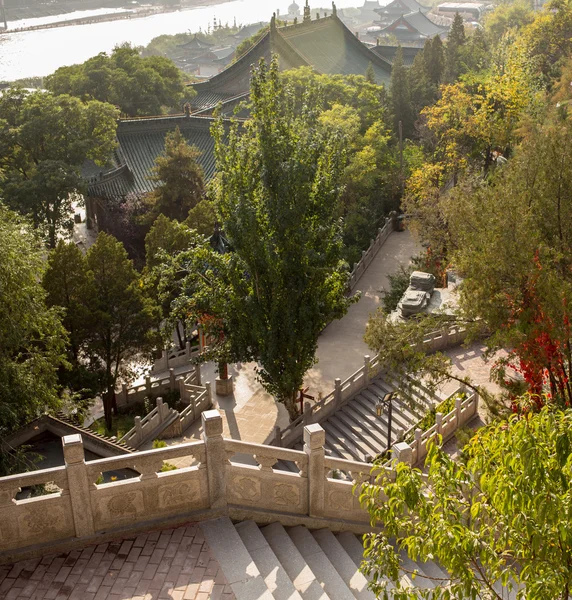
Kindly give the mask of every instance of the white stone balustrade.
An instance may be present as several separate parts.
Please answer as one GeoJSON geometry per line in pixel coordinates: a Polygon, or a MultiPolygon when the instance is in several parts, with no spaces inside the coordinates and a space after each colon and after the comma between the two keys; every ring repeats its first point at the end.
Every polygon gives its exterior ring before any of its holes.
{"type": "Polygon", "coordinates": [[[283,525],[303,524],[313,527],[364,532],[369,530],[369,514],[360,507],[351,482],[328,478],[328,470],[341,469],[355,477],[367,477],[372,465],[326,458],[324,451],[324,432],[318,424],[309,425],[305,432],[304,452],[222,438],[222,418],[216,409],[202,413],[204,435],[202,441],[85,462],[81,435],[63,437],[65,466],[0,478],[0,562],[6,562],[22,555],[65,547],[73,542],[95,540],[102,534],[140,530],[161,523],[200,520],[224,514],[238,520],[251,519],[261,522],[280,521],[283,525]],[[54,482],[61,491],[23,500],[15,499],[21,488],[54,482]],[[99,484],[102,473],[132,471],[133,477],[99,484]],[[184,457],[188,466],[162,472],[163,463],[184,457]],[[299,473],[274,468],[279,461],[291,461],[299,467],[299,473]],[[238,462],[234,457],[245,457],[248,462],[238,462]]]}

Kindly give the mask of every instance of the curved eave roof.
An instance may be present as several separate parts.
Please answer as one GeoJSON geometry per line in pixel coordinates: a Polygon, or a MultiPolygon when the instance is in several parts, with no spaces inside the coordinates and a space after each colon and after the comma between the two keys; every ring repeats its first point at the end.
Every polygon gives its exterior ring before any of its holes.
{"type": "Polygon", "coordinates": [[[209,116],[173,116],[123,120],[118,123],[117,136],[120,165],[113,169],[88,180],[88,194],[93,197],[108,198],[124,197],[130,193],[140,194],[154,190],[154,184],[148,179],[156,159],[163,151],[166,134],[178,127],[188,143],[197,147],[202,153],[198,160],[204,171],[205,179],[210,179],[215,172],[214,141],[210,133],[210,127],[213,121],[209,116]]]}

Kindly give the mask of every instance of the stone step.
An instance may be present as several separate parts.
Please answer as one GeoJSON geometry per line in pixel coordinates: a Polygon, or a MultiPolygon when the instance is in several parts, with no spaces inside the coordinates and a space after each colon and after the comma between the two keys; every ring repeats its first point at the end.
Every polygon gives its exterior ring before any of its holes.
{"type": "Polygon", "coordinates": [[[347,419],[347,423],[359,431],[366,431],[369,436],[374,439],[378,447],[385,447],[386,441],[386,433],[380,430],[377,418],[372,415],[369,415],[369,411],[364,411],[365,414],[360,414],[360,412],[356,410],[353,403],[348,404],[343,406],[339,412],[341,414],[347,419]]]}
{"type": "Polygon", "coordinates": [[[408,557],[406,551],[402,550],[400,553],[400,557],[401,565],[403,569],[401,578],[402,582],[406,582],[409,586],[424,589],[431,589],[435,588],[435,584],[431,578],[425,577],[425,573],[419,563],[415,562],[408,557]],[[418,574],[413,575],[414,571],[418,574]]]}
{"type": "Polygon", "coordinates": [[[352,459],[361,462],[369,462],[374,456],[370,453],[365,453],[354,443],[353,436],[354,438],[353,432],[344,432],[339,429],[329,421],[327,421],[321,424],[327,434],[329,433],[331,437],[335,437],[338,444],[340,445],[351,455],[352,459]]]}
{"type": "Polygon", "coordinates": [[[339,444],[337,438],[333,436],[326,431],[325,441],[325,445],[326,453],[330,456],[341,458],[349,460],[354,460],[351,454],[344,448],[339,444]]]}
{"type": "Polygon", "coordinates": [[[363,560],[364,549],[362,543],[355,534],[346,531],[338,533],[335,537],[358,568],[360,567],[363,560]]]}
{"type": "Polygon", "coordinates": [[[327,421],[332,423],[337,429],[348,435],[350,435],[357,447],[361,449],[364,454],[374,457],[380,452],[380,444],[358,423],[353,423],[340,409],[327,421]]]}
{"type": "MultiPolygon", "coordinates": [[[[364,390],[354,399],[359,402],[363,407],[367,409],[380,421],[382,430],[387,430],[387,413],[386,409],[381,416],[377,417],[375,410],[375,400],[369,390],[364,390]]],[[[406,430],[412,425],[412,422],[417,422],[417,420],[413,421],[407,413],[403,414],[397,402],[393,402],[392,425],[392,433],[394,433],[400,428],[406,430]]]]}
{"type": "Polygon", "coordinates": [[[303,557],[328,595],[333,600],[354,600],[354,596],[340,575],[330,561],[318,543],[305,526],[297,526],[289,529],[288,534],[303,557]]]}
{"type": "MultiPolygon", "coordinates": [[[[408,421],[416,422],[422,418],[426,412],[427,408],[422,402],[418,402],[414,397],[411,403],[403,401],[399,395],[393,398],[393,407],[402,407],[401,412],[408,421]]],[[[388,385],[387,382],[376,381],[367,389],[382,399],[386,392],[386,390],[396,391],[396,387],[392,385],[388,385]]],[[[403,394],[401,389],[398,394],[403,394]]]]}
{"type": "Polygon", "coordinates": [[[266,539],[254,521],[244,521],[237,524],[235,527],[241,539],[253,560],[273,597],[277,600],[302,600],[302,597],[296,589],[276,556],[270,547],[266,539]]]}
{"type": "Polygon", "coordinates": [[[304,600],[329,600],[329,597],[319,583],[312,570],[282,525],[278,523],[273,523],[260,529],[267,542],[281,564],[295,588],[304,600]]]}
{"type": "Polygon", "coordinates": [[[356,565],[330,530],[326,529],[321,529],[313,533],[313,537],[318,543],[329,560],[346,584],[356,599],[361,600],[375,600],[375,596],[372,592],[368,590],[368,582],[364,575],[360,572],[356,565]]]}
{"type": "Polygon", "coordinates": [[[203,522],[201,527],[208,545],[219,564],[237,600],[274,600],[274,597],[266,585],[262,576],[235,528],[229,518],[223,517],[203,522]]]}

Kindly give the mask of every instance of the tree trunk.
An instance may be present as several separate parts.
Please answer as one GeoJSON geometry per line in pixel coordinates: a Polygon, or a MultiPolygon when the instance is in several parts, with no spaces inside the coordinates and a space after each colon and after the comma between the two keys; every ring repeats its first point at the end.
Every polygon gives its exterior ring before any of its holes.
{"type": "Polygon", "coordinates": [[[218,365],[218,370],[219,376],[221,380],[227,380],[228,378],[228,364],[225,362],[219,362],[218,365]]]}
{"type": "Polygon", "coordinates": [[[288,412],[291,422],[298,418],[299,414],[297,403],[297,396],[294,392],[293,396],[287,397],[282,400],[288,412]]]}

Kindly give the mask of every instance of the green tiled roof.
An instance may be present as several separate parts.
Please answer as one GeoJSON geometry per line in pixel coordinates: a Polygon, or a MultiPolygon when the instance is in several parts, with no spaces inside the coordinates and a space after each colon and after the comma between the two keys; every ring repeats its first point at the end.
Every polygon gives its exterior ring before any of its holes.
{"type": "MultiPolygon", "coordinates": [[[[380,45],[372,46],[370,50],[392,65],[397,51],[398,46],[380,45]]],[[[402,46],[404,66],[412,66],[414,59],[417,54],[423,51],[423,46],[402,46]]]]}
{"type": "Polygon", "coordinates": [[[269,62],[272,54],[278,54],[281,69],[285,70],[305,65],[313,67],[317,72],[325,74],[351,74],[364,75],[371,62],[378,83],[390,83],[390,65],[385,60],[368,49],[343,23],[335,14],[321,19],[278,28],[273,28],[264,36],[241,58],[207,81],[191,85],[199,93],[192,102],[193,108],[200,110],[249,91],[251,67],[262,58],[269,62]]]}
{"type": "Polygon", "coordinates": [[[110,170],[103,172],[88,179],[88,194],[93,197],[108,198],[123,197],[130,193],[144,193],[152,190],[154,186],[148,179],[155,160],[163,151],[166,133],[178,127],[190,144],[197,146],[202,153],[199,159],[207,180],[211,178],[215,171],[214,142],[210,134],[210,125],[214,119],[208,117],[190,116],[169,116],[152,118],[121,120],[118,124],[117,134],[118,148],[116,154],[116,166],[110,170]]]}

